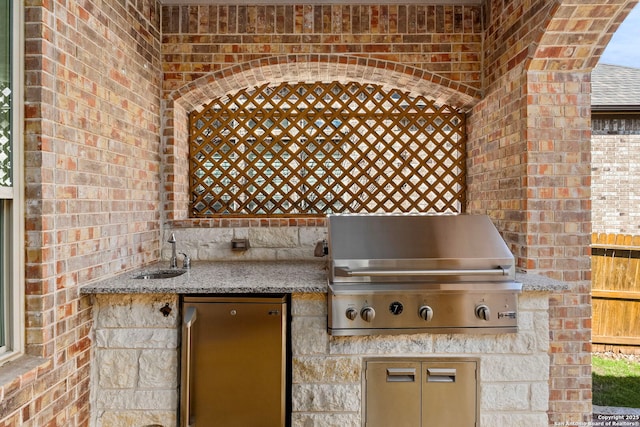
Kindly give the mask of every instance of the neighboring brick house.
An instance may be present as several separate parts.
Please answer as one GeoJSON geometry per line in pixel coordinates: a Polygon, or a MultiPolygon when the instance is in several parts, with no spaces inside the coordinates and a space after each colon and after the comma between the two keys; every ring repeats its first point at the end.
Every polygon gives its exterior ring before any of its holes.
{"type": "MultiPolygon", "coordinates": [[[[3,365],[0,374],[0,426],[87,426],[91,416],[89,385],[92,370],[92,306],[90,297],[79,295],[81,285],[109,278],[160,259],[164,231],[173,227],[228,227],[226,221],[194,221],[188,218],[187,114],[211,99],[259,82],[351,80],[386,85],[429,96],[462,109],[467,115],[467,212],[489,214],[515,255],[519,269],[568,282],[569,290],[548,298],[548,349],[548,387],[542,385],[549,425],[584,425],[591,417],[591,324],[589,247],[591,236],[590,73],[616,29],[638,1],[514,0],[446,0],[440,4],[307,4],[215,5],[200,1],[118,0],[14,1],[10,3],[24,11],[24,31],[14,35],[24,38],[25,264],[24,303],[25,357],[3,365]]],[[[261,222],[260,226],[306,226],[304,220],[261,222]]]]}
{"type": "Polygon", "coordinates": [[[592,73],[592,225],[594,233],[638,235],[640,231],[640,69],[603,64],[599,64],[592,73]]]}

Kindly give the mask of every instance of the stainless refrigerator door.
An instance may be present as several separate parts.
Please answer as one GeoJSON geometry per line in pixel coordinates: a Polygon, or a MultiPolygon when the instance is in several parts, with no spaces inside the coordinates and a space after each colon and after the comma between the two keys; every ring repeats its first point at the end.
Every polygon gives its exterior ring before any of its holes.
{"type": "Polygon", "coordinates": [[[286,297],[266,298],[234,297],[185,297],[183,307],[184,319],[182,356],[182,426],[205,427],[285,427],[286,398],[286,297]]]}

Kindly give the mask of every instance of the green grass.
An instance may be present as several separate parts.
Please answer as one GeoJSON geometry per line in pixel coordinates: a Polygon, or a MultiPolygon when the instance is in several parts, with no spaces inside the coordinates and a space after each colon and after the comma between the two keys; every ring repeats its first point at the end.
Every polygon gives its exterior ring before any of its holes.
{"type": "Polygon", "coordinates": [[[593,405],[606,406],[640,408],[640,362],[623,359],[616,359],[593,355],[592,362],[593,368],[592,372],[593,388],[593,405]]]}

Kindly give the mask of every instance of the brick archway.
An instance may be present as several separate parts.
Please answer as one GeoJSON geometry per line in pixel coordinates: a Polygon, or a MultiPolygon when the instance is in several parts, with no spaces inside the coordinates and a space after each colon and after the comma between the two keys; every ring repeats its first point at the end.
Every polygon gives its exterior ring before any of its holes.
{"type": "Polygon", "coordinates": [[[424,70],[388,61],[337,55],[286,55],[247,62],[205,75],[172,92],[165,101],[163,138],[164,152],[164,185],[166,193],[164,203],[165,220],[185,220],[188,216],[188,134],[187,116],[192,111],[197,111],[210,101],[241,89],[266,83],[335,81],[369,83],[405,90],[414,95],[422,95],[441,105],[449,105],[466,112],[481,100],[481,91],[477,89],[424,70]]]}
{"type": "Polygon", "coordinates": [[[539,35],[539,40],[531,51],[526,68],[530,71],[566,71],[583,70],[590,71],[598,62],[609,41],[620,25],[639,1],[629,0],[617,3],[601,4],[592,4],[588,2],[577,2],[573,0],[557,0],[546,5],[550,12],[550,17],[541,27],[545,31],[539,35]]]}
{"type": "Polygon", "coordinates": [[[429,71],[393,62],[367,58],[338,55],[283,55],[248,62],[231,66],[199,78],[168,95],[169,101],[178,102],[188,111],[196,110],[213,99],[246,87],[256,86],[265,83],[296,82],[311,82],[352,81],[362,83],[374,83],[401,89],[433,99],[436,103],[450,105],[466,112],[481,99],[481,91],[473,87],[447,79],[429,71]]]}
{"type": "Polygon", "coordinates": [[[586,423],[591,419],[591,324],[589,247],[591,242],[590,191],[590,74],[615,31],[638,1],[634,0],[596,4],[571,0],[555,0],[547,2],[512,2],[512,9],[501,8],[502,2],[493,2],[496,7],[488,12],[493,25],[486,30],[485,46],[489,46],[485,56],[485,96],[469,115],[468,149],[479,154],[471,158],[468,173],[470,212],[489,212],[495,218],[517,257],[518,266],[527,272],[557,278],[567,283],[569,290],[552,294],[549,299],[549,336],[550,356],[548,425],[569,424],[578,421],[586,423]]]}

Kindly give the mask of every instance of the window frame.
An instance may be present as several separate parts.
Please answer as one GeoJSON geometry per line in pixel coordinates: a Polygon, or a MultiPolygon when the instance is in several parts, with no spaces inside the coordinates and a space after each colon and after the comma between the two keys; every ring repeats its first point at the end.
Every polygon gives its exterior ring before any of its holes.
{"type": "Polygon", "coordinates": [[[21,356],[24,352],[24,330],[25,326],[24,315],[25,296],[24,291],[24,271],[25,251],[24,234],[25,226],[24,213],[24,138],[23,133],[24,113],[23,88],[24,83],[23,72],[24,55],[23,30],[24,26],[23,15],[23,0],[9,1],[11,31],[10,58],[11,104],[10,109],[11,131],[11,172],[12,178],[11,187],[0,187],[1,212],[0,219],[2,246],[0,250],[0,259],[2,279],[0,283],[2,287],[4,318],[0,327],[4,328],[5,342],[0,349],[0,365],[21,356]]]}

